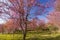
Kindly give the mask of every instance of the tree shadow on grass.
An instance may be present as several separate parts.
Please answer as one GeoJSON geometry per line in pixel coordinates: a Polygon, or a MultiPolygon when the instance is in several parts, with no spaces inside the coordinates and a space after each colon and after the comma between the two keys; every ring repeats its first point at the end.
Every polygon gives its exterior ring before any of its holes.
{"type": "Polygon", "coordinates": [[[39,37],[34,37],[26,39],[27,40],[60,40],[60,36],[55,37],[45,38],[44,39],[39,37]]]}
{"type": "Polygon", "coordinates": [[[27,40],[40,40],[40,38],[35,38],[37,37],[33,38],[35,37],[26,39],[27,40]]]}

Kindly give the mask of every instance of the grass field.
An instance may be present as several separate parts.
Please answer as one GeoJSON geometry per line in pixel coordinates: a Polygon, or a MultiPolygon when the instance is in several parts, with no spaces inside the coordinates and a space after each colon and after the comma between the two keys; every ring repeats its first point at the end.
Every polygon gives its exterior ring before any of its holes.
{"type": "MultiPolygon", "coordinates": [[[[45,33],[37,32],[28,32],[26,39],[27,40],[60,40],[60,33],[47,33],[43,32],[45,33]]],[[[22,34],[0,34],[0,40],[22,40],[22,34]]]]}

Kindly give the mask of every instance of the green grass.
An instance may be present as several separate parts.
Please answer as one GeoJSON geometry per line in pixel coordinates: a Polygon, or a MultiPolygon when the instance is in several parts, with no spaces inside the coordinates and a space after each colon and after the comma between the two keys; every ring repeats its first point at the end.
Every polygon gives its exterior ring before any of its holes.
{"type": "MultiPolygon", "coordinates": [[[[60,40],[60,33],[54,33],[42,32],[44,33],[40,32],[36,32],[32,31],[30,32],[28,32],[27,35],[26,40],[60,40]]],[[[22,40],[22,34],[0,34],[0,40],[22,40]]]]}

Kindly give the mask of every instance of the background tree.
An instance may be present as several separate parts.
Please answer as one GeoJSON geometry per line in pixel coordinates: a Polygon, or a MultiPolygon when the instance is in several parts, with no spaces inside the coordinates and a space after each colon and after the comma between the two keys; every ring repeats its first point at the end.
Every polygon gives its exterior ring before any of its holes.
{"type": "Polygon", "coordinates": [[[56,0],[55,4],[54,8],[55,7],[54,11],[50,12],[48,16],[47,15],[48,20],[59,28],[59,32],[60,30],[60,0],[56,0]]]}

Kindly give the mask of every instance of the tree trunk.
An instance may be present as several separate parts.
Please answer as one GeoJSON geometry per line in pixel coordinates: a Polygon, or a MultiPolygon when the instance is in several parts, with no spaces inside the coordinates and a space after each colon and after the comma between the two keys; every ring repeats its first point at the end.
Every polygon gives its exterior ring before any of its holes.
{"type": "Polygon", "coordinates": [[[23,35],[23,40],[27,40],[26,39],[27,32],[24,32],[23,35]]]}
{"type": "Polygon", "coordinates": [[[26,23],[25,29],[23,33],[23,40],[26,40],[27,30],[27,25],[26,23]]]}
{"type": "Polygon", "coordinates": [[[27,23],[25,23],[26,27],[25,25],[25,29],[23,33],[23,40],[26,40],[27,30],[27,23]]]}

